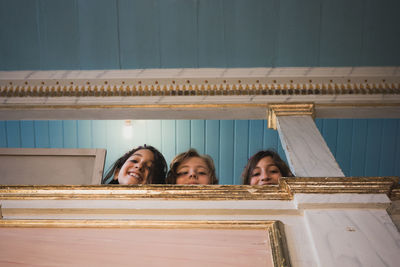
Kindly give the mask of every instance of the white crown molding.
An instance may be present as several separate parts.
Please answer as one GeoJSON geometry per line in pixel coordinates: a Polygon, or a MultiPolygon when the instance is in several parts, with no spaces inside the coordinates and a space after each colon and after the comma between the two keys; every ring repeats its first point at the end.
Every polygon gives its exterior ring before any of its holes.
{"type": "Polygon", "coordinates": [[[400,118],[400,67],[358,67],[306,68],[285,68],[163,69],[113,70],[29,71],[0,71],[0,119],[126,119],[130,118],[151,119],[164,119],[168,118],[185,119],[265,119],[268,105],[278,103],[314,103],[316,117],[370,118],[400,118]]]}

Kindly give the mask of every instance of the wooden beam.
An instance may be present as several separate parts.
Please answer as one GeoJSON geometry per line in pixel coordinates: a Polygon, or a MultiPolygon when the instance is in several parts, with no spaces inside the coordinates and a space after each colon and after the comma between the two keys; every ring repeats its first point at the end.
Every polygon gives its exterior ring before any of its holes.
{"type": "Polygon", "coordinates": [[[343,173],[324,140],[314,122],[311,116],[304,115],[306,116],[277,116],[277,127],[282,144],[290,167],[295,176],[306,177],[319,177],[323,176],[330,177],[344,177],[343,173]]]}

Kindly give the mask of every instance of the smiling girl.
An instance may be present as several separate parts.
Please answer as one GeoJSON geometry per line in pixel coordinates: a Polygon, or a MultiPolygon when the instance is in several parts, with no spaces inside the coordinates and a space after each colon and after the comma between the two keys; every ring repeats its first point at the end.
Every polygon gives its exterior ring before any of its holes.
{"type": "Polygon", "coordinates": [[[271,150],[263,150],[253,155],[249,160],[242,174],[243,184],[248,185],[257,185],[274,184],[278,184],[281,177],[292,177],[293,175],[287,165],[280,157],[277,153],[271,150]]]}
{"type": "Polygon", "coordinates": [[[170,165],[170,169],[167,175],[166,183],[171,184],[218,184],[218,179],[216,178],[215,169],[213,161],[211,157],[207,155],[201,155],[194,149],[189,149],[189,150],[178,155],[173,159],[170,165]]]}
{"type": "Polygon", "coordinates": [[[101,184],[121,184],[125,185],[142,184],[164,184],[167,167],[165,159],[161,153],[155,148],[151,146],[144,145],[133,149],[122,156],[114,163],[112,167],[107,173],[103,179],[101,184]]]}

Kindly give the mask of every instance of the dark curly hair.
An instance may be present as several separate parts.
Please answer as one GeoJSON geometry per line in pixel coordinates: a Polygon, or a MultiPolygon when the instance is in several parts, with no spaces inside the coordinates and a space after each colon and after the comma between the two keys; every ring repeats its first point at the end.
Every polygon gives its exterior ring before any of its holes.
{"type": "Polygon", "coordinates": [[[181,153],[176,156],[175,157],[170,164],[170,170],[169,170],[167,175],[166,182],[168,184],[176,184],[176,180],[178,176],[177,171],[178,168],[181,163],[186,160],[193,157],[197,157],[203,159],[207,166],[209,170],[210,176],[210,184],[218,184],[218,180],[216,176],[214,163],[213,162],[212,158],[208,155],[201,155],[194,149],[189,149],[188,151],[181,153]]]}
{"type": "Polygon", "coordinates": [[[248,161],[248,162],[242,174],[242,176],[243,184],[248,185],[250,184],[251,176],[251,175],[257,164],[262,158],[267,157],[271,157],[275,164],[278,168],[280,171],[282,175],[282,177],[293,177],[293,175],[286,163],[281,159],[278,153],[272,150],[262,150],[253,155],[248,161]]]}
{"type": "Polygon", "coordinates": [[[154,158],[147,181],[148,184],[165,184],[165,178],[167,170],[167,165],[166,161],[164,157],[156,148],[146,145],[134,148],[126,153],[117,160],[114,163],[107,173],[103,178],[101,184],[120,184],[116,178],[114,181],[114,175],[117,170],[119,170],[128,159],[129,157],[139,150],[144,149],[150,150],[153,154],[154,158]]]}

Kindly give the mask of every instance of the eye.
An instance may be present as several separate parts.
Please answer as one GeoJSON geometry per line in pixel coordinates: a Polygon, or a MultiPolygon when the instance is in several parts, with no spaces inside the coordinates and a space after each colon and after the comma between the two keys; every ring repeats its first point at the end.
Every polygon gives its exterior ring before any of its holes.
{"type": "Polygon", "coordinates": [[[258,172],[254,172],[256,173],[251,174],[251,177],[259,176],[261,174],[258,172]]]}
{"type": "Polygon", "coordinates": [[[139,163],[138,162],[136,159],[133,159],[129,162],[135,163],[139,163]]]}
{"type": "Polygon", "coordinates": [[[178,172],[177,175],[180,176],[186,175],[189,173],[186,171],[181,171],[183,172],[178,172]]]}
{"type": "Polygon", "coordinates": [[[200,171],[199,174],[202,175],[207,175],[207,172],[203,171],[200,171]]]}
{"type": "Polygon", "coordinates": [[[270,172],[274,174],[279,173],[281,172],[278,170],[271,170],[270,172]]]}

